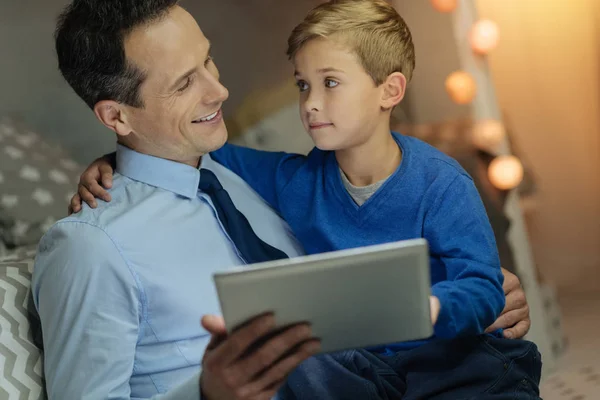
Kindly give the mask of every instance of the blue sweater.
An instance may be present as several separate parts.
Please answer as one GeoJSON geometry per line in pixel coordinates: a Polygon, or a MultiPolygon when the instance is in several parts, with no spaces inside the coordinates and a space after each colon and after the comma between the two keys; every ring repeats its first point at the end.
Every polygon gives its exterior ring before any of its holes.
{"type": "Polygon", "coordinates": [[[334,153],[314,148],[308,156],[278,152],[264,152],[228,144],[211,155],[214,159],[240,176],[280,213],[289,224],[308,254],[319,253],[423,237],[428,240],[431,258],[432,294],[438,297],[442,306],[434,331],[435,337],[442,338],[480,334],[497,318],[504,306],[503,279],[494,235],[482,202],[471,178],[456,161],[429,145],[415,138],[392,133],[402,151],[402,162],[397,170],[370,199],[361,206],[357,206],[344,187],[334,153]]]}

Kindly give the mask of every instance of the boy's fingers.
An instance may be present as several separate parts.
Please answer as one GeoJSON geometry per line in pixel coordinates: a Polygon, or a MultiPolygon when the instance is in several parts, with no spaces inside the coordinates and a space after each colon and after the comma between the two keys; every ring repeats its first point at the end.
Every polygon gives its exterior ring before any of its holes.
{"type": "Polygon", "coordinates": [[[85,201],[90,207],[95,208],[96,208],[97,204],[94,196],[89,190],[89,189],[82,184],[79,185],[78,193],[82,201],[85,201]]]}
{"type": "Polygon", "coordinates": [[[94,197],[104,199],[108,194],[108,193],[98,182],[94,181],[90,182],[87,182],[84,186],[94,197]]]}
{"type": "Polygon", "coordinates": [[[68,211],[69,211],[69,215],[70,215],[79,211],[81,206],[81,199],[78,193],[76,193],[71,199],[71,200],[68,211]]]}
{"type": "Polygon", "coordinates": [[[110,189],[112,186],[113,168],[109,165],[103,165],[100,167],[101,181],[104,188],[110,189]]]}

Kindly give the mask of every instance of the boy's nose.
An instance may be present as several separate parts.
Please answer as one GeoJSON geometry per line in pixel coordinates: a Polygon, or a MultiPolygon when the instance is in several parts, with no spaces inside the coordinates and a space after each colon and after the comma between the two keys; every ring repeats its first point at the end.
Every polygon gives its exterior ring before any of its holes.
{"type": "Polygon", "coordinates": [[[315,94],[312,94],[315,92],[311,92],[308,96],[304,104],[305,113],[306,112],[310,112],[321,111],[321,102],[319,96],[315,94]]]}

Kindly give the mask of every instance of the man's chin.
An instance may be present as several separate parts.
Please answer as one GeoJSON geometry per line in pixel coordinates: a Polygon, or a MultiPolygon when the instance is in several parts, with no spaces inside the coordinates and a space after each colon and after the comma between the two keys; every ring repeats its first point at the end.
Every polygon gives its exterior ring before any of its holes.
{"type": "Polygon", "coordinates": [[[209,137],[204,138],[202,145],[205,149],[204,153],[209,153],[217,150],[224,146],[228,139],[228,131],[223,121],[220,127],[211,133],[209,137]]]}

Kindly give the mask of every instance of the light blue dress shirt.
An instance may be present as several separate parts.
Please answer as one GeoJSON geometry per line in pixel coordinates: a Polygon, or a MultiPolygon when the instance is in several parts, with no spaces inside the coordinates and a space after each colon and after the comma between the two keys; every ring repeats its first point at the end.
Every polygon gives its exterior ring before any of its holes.
{"type": "MultiPolygon", "coordinates": [[[[244,263],[216,216],[216,212],[208,196],[197,190],[200,176],[198,169],[182,164],[141,154],[119,145],[117,152],[118,167],[115,174],[110,203],[100,201],[97,210],[84,206],[82,211],[56,223],[40,242],[32,284],[35,304],[41,319],[45,352],[45,372],[50,400],[101,399],[200,399],[199,384],[200,363],[210,335],[200,326],[201,315],[221,313],[211,275],[244,263]]],[[[201,166],[214,172],[238,209],[245,215],[259,237],[293,257],[303,253],[287,224],[238,176],[218,164],[207,155],[202,158],[201,166]]]]}

